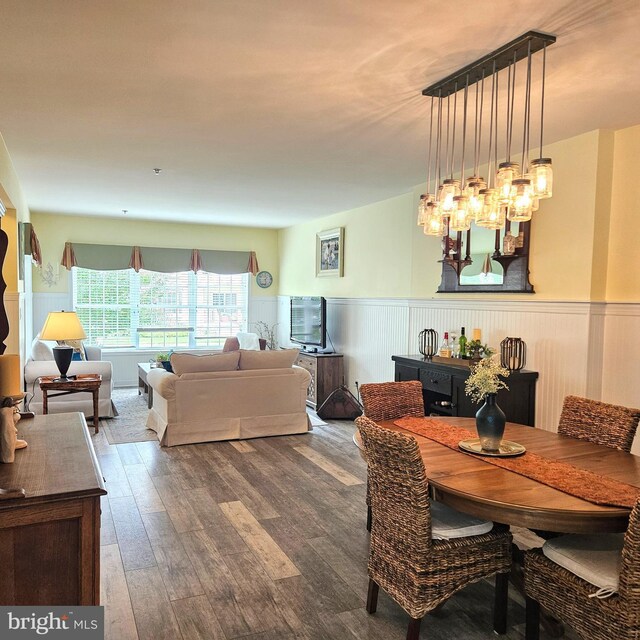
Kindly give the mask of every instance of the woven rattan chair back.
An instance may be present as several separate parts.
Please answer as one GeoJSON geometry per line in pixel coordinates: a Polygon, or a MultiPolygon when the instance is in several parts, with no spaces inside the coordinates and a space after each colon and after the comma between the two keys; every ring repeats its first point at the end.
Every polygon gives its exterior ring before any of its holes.
{"type": "Polygon", "coordinates": [[[393,583],[395,592],[391,594],[404,606],[405,594],[411,592],[415,585],[415,575],[422,570],[431,545],[431,518],[426,473],[416,440],[411,437],[379,427],[371,420],[363,416],[356,420],[365,447],[373,516],[370,546],[369,566],[370,574],[390,576],[388,582],[393,583]]]}
{"type": "Polygon", "coordinates": [[[620,450],[630,452],[640,417],[640,410],[623,407],[575,396],[566,396],[563,406],[557,433],[571,437],[586,440],[620,450]]]}
{"type": "Polygon", "coordinates": [[[420,621],[427,611],[431,611],[463,587],[482,578],[497,574],[496,609],[494,628],[503,634],[506,627],[506,605],[508,574],[511,562],[511,536],[505,527],[495,527],[490,533],[451,540],[432,540],[431,513],[428,482],[423,461],[415,438],[379,426],[365,416],[355,419],[364,445],[369,469],[369,481],[373,514],[368,569],[370,579],[367,612],[375,613],[378,587],[382,587],[411,617],[407,638],[416,639],[419,633],[420,621]]]}
{"type": "Polygon", "coordinates": [[[424,404],[422,392],[422,384],[418,381],[406,381],[404,382],[372,383],[362,385],[360,390],[365,416],[374,421],[391,420],[406,416],[424,416],[424,404]]]}

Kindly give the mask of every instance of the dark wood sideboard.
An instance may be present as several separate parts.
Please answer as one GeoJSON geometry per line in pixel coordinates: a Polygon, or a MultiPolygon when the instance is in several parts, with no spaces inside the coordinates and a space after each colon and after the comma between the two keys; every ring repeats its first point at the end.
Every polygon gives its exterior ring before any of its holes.
{"type": "Polygon", "coordinates": [[[0,605],[99,605],[100,596],[100,496],[107,494],[84,417],[81,413],[41,416],[18,422],[19,436],[28,442],[28,448],[16,452],[15,463],[0,465],[0,489],[24,488],[26,497],[0,500],[0,605]]]}
{"type": "MultiPolygon", "coordinates": [[[[435,357],[428,359],[418,355],[392,356],[395,366],[395,381],[419,380],[422,384],[426,415],[442,415],[468,417],[473,417],[481,405],[472,401],[465,393],[465,382],[470,373],[471,360],[435,357]]],[[[508,421],[535,427],[535,408],[537,372],[524,370],[511,373],[506,381],[510,389],[498,391],[497,403],[504,412],[508,421]]]]}
{"type": "Polygon", "coordinates": [[[311,380],[307,392],[307,405],[315,410],[319,408],[331,393],[343,384],[343,355],[334,353],[328,354],[309,352],[300,352],[295,363],[310,372],[311,380]]]}

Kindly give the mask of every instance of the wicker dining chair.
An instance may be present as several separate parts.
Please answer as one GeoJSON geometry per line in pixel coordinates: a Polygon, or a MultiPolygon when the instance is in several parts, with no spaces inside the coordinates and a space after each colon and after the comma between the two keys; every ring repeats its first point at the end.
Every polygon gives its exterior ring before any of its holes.
{"type": "Polygon", "coordinates": [[[592,597],[598,588],[546,557],[539,548],[525,552],[526,640],[537,640],[539,636],[539,611],[541,606],[553,615],[572,627],[580,638],[592,640],[638,640],[640,636],[640,500],[632,511],[622,550],[622,562],[620,567],[618,592],[607,598],[592,597]]]}
{"type": "Polygon", "coordinates": [[[640,410],[623,407],[575,396],[567,396],[564,401],[558,428],[559,434],[588,441],[620,450],[630,452],[640,417],[640,410]]]}
{"type": "MultiPolygon", "coordinates": [[[[405,381],[403,382],[371,383],[363,384],[360,388],[360,394],[364,410],[364,415],[374,421],[391,420],[407,416],[424,416],[424,402],[422,392],[422,384],[418,381],[405,381]]],[[[369,486],[367,481],[366,503],[367,507],[367,530],[371,532],[371,522],[372,516],[369,486]]]]}
{"type": "Polygon", "coordinates": [[[497,524],[488,533],[446,540],[432,539],[432,515],[425,469],[416,440],[406,435],[382,428],[364,416],[356,420],[365,448],[368,462],[373,518],[368,566],[369,580],[367,610],[371,615],[376,611],[379,587],[391,596],[411,617],[406,640],[416,640],[419,636],[421,618],[468,584],[496,574],[494,629],[499,633],[506,633],[506,617],[508,578],[511,562],[511,535],[506,527],[497,524]]]}

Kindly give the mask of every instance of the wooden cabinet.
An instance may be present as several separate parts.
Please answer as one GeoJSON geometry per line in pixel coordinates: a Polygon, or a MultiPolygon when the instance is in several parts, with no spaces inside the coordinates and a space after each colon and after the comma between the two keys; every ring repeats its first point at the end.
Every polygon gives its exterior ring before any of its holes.
{"type": "Polygon", "coordinates": [[[0,464],[0,489],[24,489],[27,497],[0,500],[0,605],[100,605],[100,496],[107,494],[83,415],[79,413],[40,416],[18,422],[20,437],[28,442],[28,448],[17,452],[15,462],[11,464],[0,464]]]}
{"type": "MultiPolygon", "coordinates": [[[[470,361],[458,359],[435,357],[429,360],[420,356],[392,356],[395,366],[395,381],[418,380],[422,383],[426,414],[473,417],[479,408],[465,393],[465,382],[470,372],[470,361]]],[[[507,380],[509,390],[498,391],[497,403],[504,412],[508,421],[534,426],[535,418],[535,403],[537,372],[525,370],[511,374],[507,380]]]]}
{"type": "Polygon", "coordinates": [[[325,354],[301,351],[295,363],[310,372],[311,379],[307,393],[307,405],[315,409],[319,408],[329,395],[343,383],[343,358],[342,354],[325,354]]]}

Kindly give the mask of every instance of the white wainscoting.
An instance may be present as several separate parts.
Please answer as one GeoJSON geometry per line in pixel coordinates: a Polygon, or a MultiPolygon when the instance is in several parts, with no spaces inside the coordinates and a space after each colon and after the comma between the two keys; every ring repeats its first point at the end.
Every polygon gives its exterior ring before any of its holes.
{"type": "Polygon", "coordinates": [[[611,303],[606,305],[604,316],[604,343],[602,362],[602,396],[604,400],[614,403],[632,407],[640,408],[640,304],[611,303]]]}
{"type": "MultiPolygon", "coordinates": [[[[460,330],[463,325],[470,336],[473,328],[481,328],[483,341],[497,348],[505,336],[519,336],[527,343],[527,369],[539,371],[536,404],[536,427],[556,430],[564,396],[574,394],[632,406],[640,406],[640,395],[637,390],[640,367],[640,305],[575,302],[508,301],[372,299],[331,299],[327,300],[328,330],[337,351],[344,354],[347,384],[355,393],[355,382],[361,383],[393,380],[394,370],[391,355],[414,354],[418,352],[418,333],[425,328],[436,328],[441,340],[444,331],[460,330]]],[[[278,300],[279,337],[282,345],[288,344],[289,298],[281,295],[278,300]]]]}

